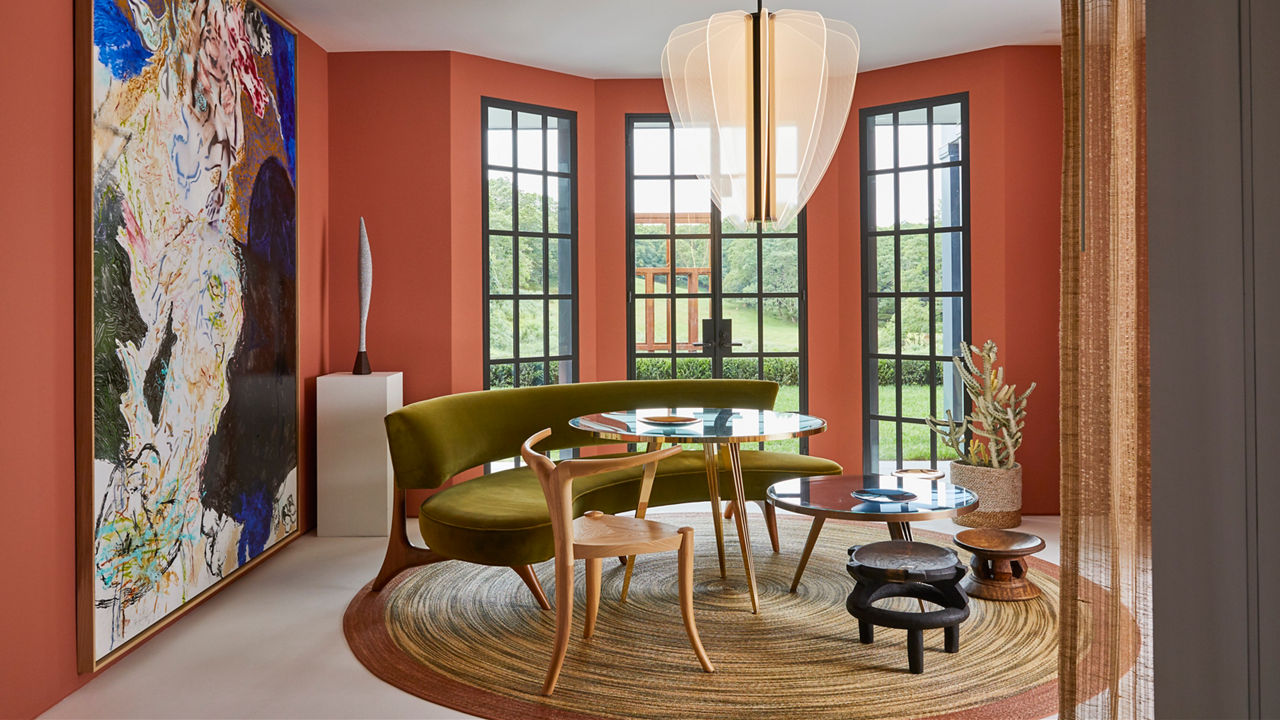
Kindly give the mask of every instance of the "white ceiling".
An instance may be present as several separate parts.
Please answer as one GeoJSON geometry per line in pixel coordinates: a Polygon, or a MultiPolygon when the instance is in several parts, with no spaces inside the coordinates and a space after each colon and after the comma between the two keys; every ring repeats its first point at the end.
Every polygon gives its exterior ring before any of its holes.
{"type": "MultiPolygon", "coordinates": [[[[734,9],[754,11],[754,4],[704,0],[355,0],[267,0],[270,5],[328,51],[453,50],[593,78],[659,77],[659,55],[671,30],[678,25],[706,17],[715,12],[734,9]]],[[[808,9],[854,24],[861,37],[860,70],[869,70],[997,46],[1017,44],[1060,44],[1060,0],[795,0],[771,9],[808,9]]]]}

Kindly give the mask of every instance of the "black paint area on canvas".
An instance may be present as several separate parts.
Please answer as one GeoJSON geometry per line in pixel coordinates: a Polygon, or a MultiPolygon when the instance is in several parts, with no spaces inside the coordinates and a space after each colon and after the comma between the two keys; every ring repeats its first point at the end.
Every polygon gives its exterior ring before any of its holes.
{"type": "Polygon", "coordinates": [[[259,169],[253,187],[246,245],[242,249],[243,326],[228,368],[229,398],[210,443],[201,479],[202,504],[243,524],[237,553],[241,564],[261,552],[270,536],[275,497],[290,472],[297,466],[295,243],[295,192],[286,170],[278,160],[270,157],[259,169]]]}
{"type": "Polygon", "coordinates": [[[127,343],[141,345],[146,333],[146,327],[139,312],[130,287],[130,268],[128,256],[115,239],[124,223],[121,200],[117,189],[110,185],[101,185],[96,189],[94,201],[94,332],[93,341],[94,367],[94,414],[95,420],[94,457],[118,465],[123,464],[129,430],[120,406],[120,399],[127,389],[127,379],[124,367],[117,353],[117,345],[127,343]]]}

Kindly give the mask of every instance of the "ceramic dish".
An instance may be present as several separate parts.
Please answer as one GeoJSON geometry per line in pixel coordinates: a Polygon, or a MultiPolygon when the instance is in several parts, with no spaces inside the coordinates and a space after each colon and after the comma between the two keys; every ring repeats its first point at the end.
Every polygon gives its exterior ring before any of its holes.
{"type": "Polygon", "coordinates": [[[690,416],[674,415],[661,415],[637,418],[639,421],[649,424],[663,426],[676,426],[693,424],[701,421],[698,418],[690,416]]]}
{"type": "Polygon", "coordinates": [[[852,492],[851,495],[855,498],[869,502],[908,502],[917,499],[917,495],[902,489],[888,488],[864,488],[864,489],[852,492]]]}

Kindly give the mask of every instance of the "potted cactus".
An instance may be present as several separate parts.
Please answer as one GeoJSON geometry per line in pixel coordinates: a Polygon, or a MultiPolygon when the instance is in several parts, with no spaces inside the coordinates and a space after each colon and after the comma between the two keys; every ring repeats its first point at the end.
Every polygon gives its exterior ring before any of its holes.
{"type": "Polygon", "coordinates": [[[1005,385],[1003,368],[996,367],[997,345],[989,339],[981,348],[969,344],[965,353],[952,359],[971,402],[971,413],[956,421],[948,409],[944,420],[930,418],[925,421],[944,444],[952,449],[959,458],[951,463],[951,481],[974,492],[979,498],[979,510],[956,518],[957,523],[971,527],[1000,528],[1017,527],[1021,521],[1021,467],[1015,460],[1015,452],[1020,447],[1028,397],[1035,388],[1034,381],[1022,395],[1017,395],[1015,385],[1005,385]]]}

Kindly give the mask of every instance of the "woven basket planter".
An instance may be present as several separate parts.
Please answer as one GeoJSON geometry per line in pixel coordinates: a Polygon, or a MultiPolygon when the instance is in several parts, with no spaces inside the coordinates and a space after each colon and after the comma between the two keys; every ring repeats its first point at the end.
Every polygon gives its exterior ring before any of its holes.
{"type": "Polygon", "coordinates": [[[974,466],[953,462],[950,467],[950,479],[953,484],[966,488],[976,494],[979,500],[979,508],[973,512],[953,518],[955,522],[963,526],[981,528],[1013,528],[1021,524],[1022,470],[1020,463],[1009,469],[974,466]]]}

